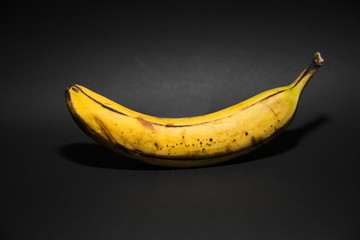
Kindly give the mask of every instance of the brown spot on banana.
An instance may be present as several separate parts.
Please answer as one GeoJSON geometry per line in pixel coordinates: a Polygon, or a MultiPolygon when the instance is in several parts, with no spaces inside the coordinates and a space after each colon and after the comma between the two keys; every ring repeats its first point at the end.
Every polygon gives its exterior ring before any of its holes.
{"type": "Polygon", "coordinates": [[[153,132],[155,131],[155,129],[152,123],[148,121],[147,121],[140,117],[136,117],[136,118],[141,124],[141,125],[150,130],[153,132]]]}

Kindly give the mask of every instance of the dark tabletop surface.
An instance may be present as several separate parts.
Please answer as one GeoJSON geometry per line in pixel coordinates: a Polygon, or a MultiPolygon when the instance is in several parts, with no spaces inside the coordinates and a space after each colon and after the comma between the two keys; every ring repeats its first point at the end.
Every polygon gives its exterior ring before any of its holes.
{"type": "Polygon", "coordinates": [[[359,48],[360,36],[356,22],[359,18],[355,6],[331,3],[324,5],[308,3],[281,5],[245,4],[179,4],[132,3],[91,5],[85,2],[76,5],[56,4],[37,5],[14,3],[2,6],[1,63],[1,98],[2,102],[1,127],[2,137],[0,175],[1,203],[1,239],[246,239],[360,239],[360,217],[359,136],[360,132],[359,101],[359,48]],[[308,64],[316,51],[320,51],[326,62],[310,82],[301,98],[295,119],[286,131],[272,142],[251,154],[222,165],[195,169],[169,169],[149,166],[126,158],[109,151],[88,138],[74,123],[65,105],[64,90],[72,83],[81,84],[131,109],[156,116],[171,117],[202,115],[233,105],[262,91],[291,83],[308,64]]]}

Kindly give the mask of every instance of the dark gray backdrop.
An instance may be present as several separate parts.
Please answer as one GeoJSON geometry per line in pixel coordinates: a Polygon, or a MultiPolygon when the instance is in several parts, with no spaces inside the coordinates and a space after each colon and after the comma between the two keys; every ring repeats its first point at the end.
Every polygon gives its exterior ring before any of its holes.
{"type": "Polygon", "coordinates": [[[1,193],[1,239],[354,239],[360,238],[359,130],[359,33],[355,6],[332,3],[324,5],[312,3],[271,4],[253,3],[232,4],[223,2],[218,4],[152,3],[143,4],[139,2],[93,5],[86,3],[34,5],[17,3],[2,6],[1,23],[1,129],[2,137],[0,175],[1,193]],[[175,117],[199,115],[222,109],[270,88],[286,85],[293,81],[309,62],[316,51],[320,51],[326,62],[309,84],[301,99],[297,115],[291,126],[280,137],[252,154],[223,165],[204,168],[180,170],[147,166],[113,153],[96,144],[78,129],[67,111],[64,99],[64,90],[72,83],[81,84],[125,106],[144,113],[166,117],[175,117]]]}

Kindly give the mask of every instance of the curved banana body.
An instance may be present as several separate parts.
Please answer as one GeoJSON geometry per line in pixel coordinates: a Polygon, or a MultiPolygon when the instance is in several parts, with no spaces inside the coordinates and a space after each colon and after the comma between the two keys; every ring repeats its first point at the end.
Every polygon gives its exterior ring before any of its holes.
{"type": "Polygon", "coordinates": [[[72,116],[80,128],[94,140],[107,147],[126,156],[137,159],[150,164],[171,167],[194,167],[210,165],[222,162],[252,151],[275,137],[289,124],[295,113],[300,95],[307,83],[324,61],[317,52],[312,62],[293,83],[288,86],[268,90],[240,103],[222,110],[207,115],[185,118],[160,118],[143,114],[129,109],[110,100],[82,86],[74,84],[66,90],[66,102],[72,116]]]}

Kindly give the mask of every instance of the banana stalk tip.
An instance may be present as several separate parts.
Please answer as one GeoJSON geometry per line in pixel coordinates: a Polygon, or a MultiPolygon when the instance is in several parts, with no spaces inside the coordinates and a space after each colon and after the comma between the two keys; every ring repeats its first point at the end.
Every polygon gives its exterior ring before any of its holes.
{"type": "Polygon", "coordinates": [[[324,64],[324,59],[321,57],[320,52],[316,52],[314,55],[314,62],[315,62],[317,66],[322,66],[323,62],[324,64]]]}

